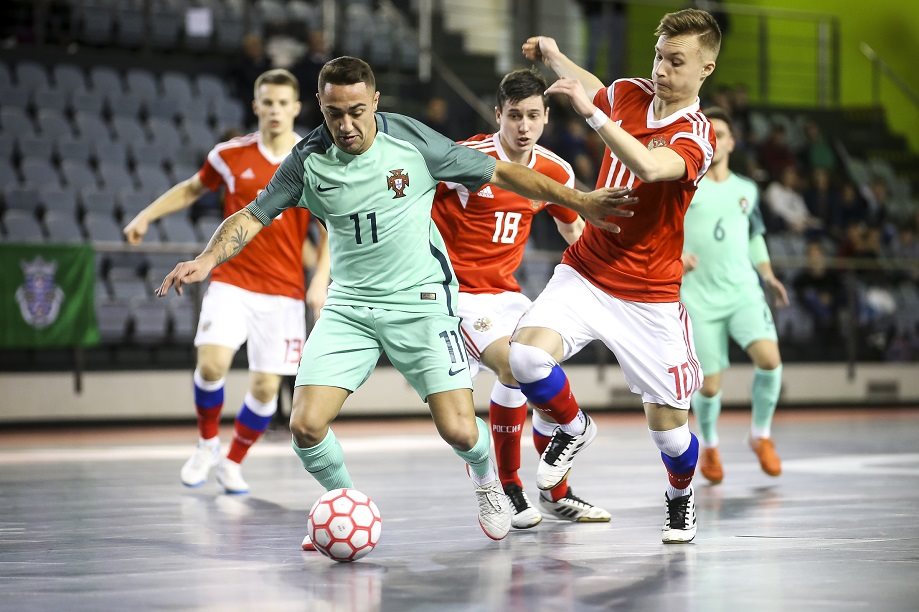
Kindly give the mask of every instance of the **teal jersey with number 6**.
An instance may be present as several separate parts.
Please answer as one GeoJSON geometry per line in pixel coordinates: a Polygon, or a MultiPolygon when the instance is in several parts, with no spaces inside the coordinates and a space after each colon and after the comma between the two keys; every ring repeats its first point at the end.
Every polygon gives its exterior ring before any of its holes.
{"type": "Polygon", "coordinates": [[[758,275],[750,259],[749,247],[751,238],[765,231],[758,203],[758,188],[752,180],[731,173],[725,181],[717,182],[707,177],[700,182],[685,216],[683,252],[695,255],[698,260],[696,268],[685,273],[681,288],[681,299],[690,309],[694,317],[700,312],[705,319],[720,318],[728,313],[739,303],[762,292],[758,275]]]}
{"type": "Polygon", "coordinates": [[[289,206],[305,207],[327,227],[331,258],[331,279],[327,304],[378,307],[409,312],[440,312],[454,315],[458,286],[443,240],[430,215],[438,181],[460,183],[475,191],[491,179],[496,162],[492,157],[456,143],[411,118],[391,113],[376,113],[377,133],[370,147],[361,155],[351,155],[336,147],[325,125],[318,127],[292,150],[268,185],[247,208],[265,225],[289,206]]]}

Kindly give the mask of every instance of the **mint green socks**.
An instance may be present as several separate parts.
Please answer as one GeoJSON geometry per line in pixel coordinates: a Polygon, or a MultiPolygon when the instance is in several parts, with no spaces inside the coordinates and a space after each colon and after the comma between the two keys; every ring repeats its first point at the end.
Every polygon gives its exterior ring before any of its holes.
{"type": "Polygon", "coordinates": [[[694,394],[691,400],[691,405],[697,421],[700,436],[704,447],[713,447],[718,445],[717,423],[721,410],[721,400],[722,394],[720,390],[714,397],[707,397],[698,392],[694,394]]]}
{"type": "Polygon", "coordinates": [[[490,460],[490,448],[491,444],[489,426],[480,418],[476,416],[476,423],[479,435],[476,444],[466,452],[454,449],[455,453],[469,465],[471,472],[470,476],[478,486],[497,479],[493,464],[490,460]]]}
{"type": "Polygon", "coordinates": [[[755,367],[752,388],[752,420],[751,435],[755,438],[768,438],[771,434],[771,425],[781,391],[782,379],[782,364],[772,370],[765,370],[755,367]]]}
{"type": "Polygon", "coordinates": [[[319,444],[304,449],[297,446],[296,440],[292,440],[292,447],[300,459],[305,469],[327,490],[342,488],[353,488],[353,483],[344,463],[343,451],[333,432],[330,427],[327,435],[319,444]]]}

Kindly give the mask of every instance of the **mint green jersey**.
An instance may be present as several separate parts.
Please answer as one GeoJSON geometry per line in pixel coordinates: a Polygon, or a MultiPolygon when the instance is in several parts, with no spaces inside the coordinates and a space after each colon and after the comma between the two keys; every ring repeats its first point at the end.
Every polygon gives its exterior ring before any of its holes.
{"type": "Polygon", "coordinates": [[[288,207],[306,207],[328,230],[331,259],[331,282],[326,304],[334,305],[379,307],[408,312],[442,312],[453,316],[457,297],[457,282],[443,240],[430,215],[438,181],[461,183],[474,192],[491,179],[496,162],[493,157],[456,143],[409,117],[390,113],[376,113],[377,133],[370,147],[361,155],[351,155],[336,147],[324,123],[296,145],[267,186],[247,208],[265,225],[288,207]]]}
{"type": "Polygon", "coordinates": [[[685,216],[683,253],[692,253],[699,259],[696,268],[684,274],[681,290],[681,298],[694,318],[702,317],[712,319],[724,316],[739,304],[762,292],[758,275],[751,261],[749,249],[751,237],[763,234],[765,230],[758,204],[758,188],[752,180],[731,173],[725,181],[717,182],[707,177],[700,182],[685,216]]]}

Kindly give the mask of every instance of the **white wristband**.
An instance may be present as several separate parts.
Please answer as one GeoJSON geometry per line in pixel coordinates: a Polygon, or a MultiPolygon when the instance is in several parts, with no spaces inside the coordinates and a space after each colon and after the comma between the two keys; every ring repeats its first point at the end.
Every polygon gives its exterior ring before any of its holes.
{"type": "Polygon", "coordinates": [[[591,128],[595,130],[599,130],[610,118],[600,109],[596,109],[594,113],[590,117],[586,118],[586,122],[591,128]]]}

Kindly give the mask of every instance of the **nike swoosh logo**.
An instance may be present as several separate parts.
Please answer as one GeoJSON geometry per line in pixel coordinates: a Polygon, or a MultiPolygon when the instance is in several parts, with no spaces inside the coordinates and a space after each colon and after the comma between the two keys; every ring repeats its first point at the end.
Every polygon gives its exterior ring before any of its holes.
{"type": "Polygon", "coordinates": [[[454,371],[453,369],[450,369],[448,373],[450,376],[454,376],[459,373],[466,370],[466,368],[464,367],[458,370],[454,371]]]}
{"type": "Polygon", "coordinates": [[[337,189],[341,186],[336,186],[324,187],[321,185],[317,185],[317,191],[320,192],[326,192],[335,189],[337,189]]]}

